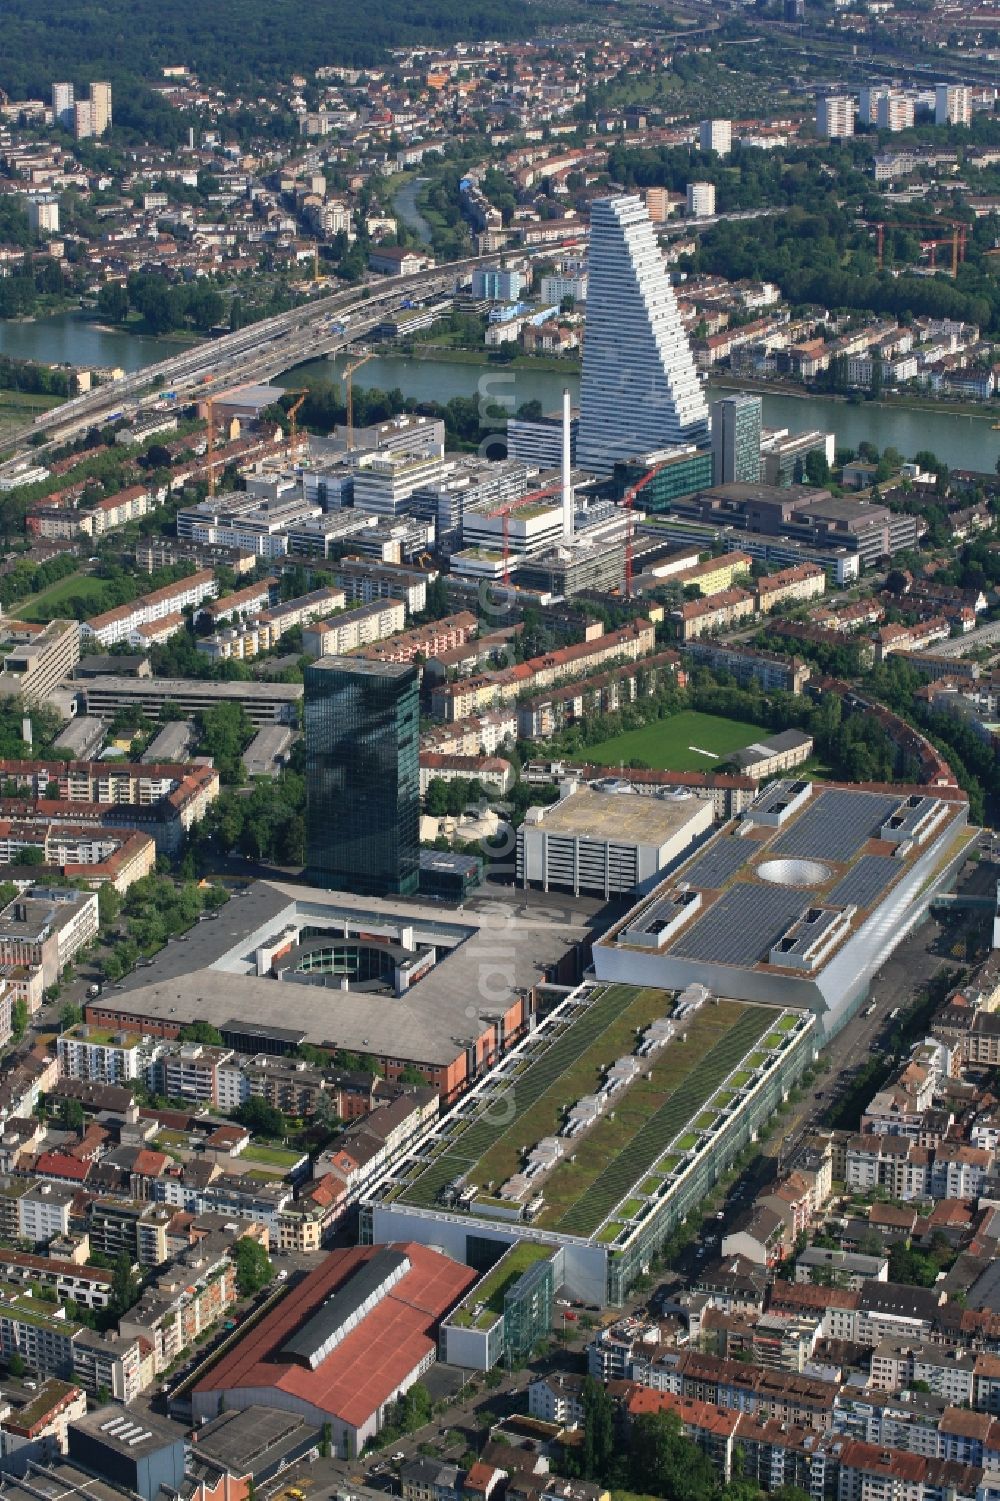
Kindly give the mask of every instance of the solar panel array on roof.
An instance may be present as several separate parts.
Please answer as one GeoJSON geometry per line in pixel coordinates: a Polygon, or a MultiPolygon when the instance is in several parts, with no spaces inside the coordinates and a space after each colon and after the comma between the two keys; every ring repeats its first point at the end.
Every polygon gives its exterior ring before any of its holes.
{"type": "Polygon", "coordinates": [[[878,900],[902,869],[900,862],[891,857],[864,855],[841,879],[825,898],[826,903],[840,906],[855,905],[861,908],[868,907],[878,900]]]}
{"type": "Polygon", "coordinates": [[[744,864],[754,847],[745,840],[728,837],[718,839],[679,876],[680,880],[698,888],[707,889],[717,889],[744,864]]]}
{"type": "Polygon", "coordinates": [[[360,1266],[284,1344],[280,1351],[283,1358],[302,1362],[314,1371],[369,1307],[410,1269],[410,1262],[406,1255],[393,1250],[383,1249],[360,1266]]]}
{"type": "Polygon", "coordinates": [[[787,831],[780,836],[771,847],[775,854],[812,857],[827,860],[848,861],[869,838],[877,837],[882,825],[900,803],[900,798],[871,793],[842,791],[837,789],[828,789],[810,803],[787,831]]]}
{"type": "Polygon", "coordinates": [[[740,883],[732,888],[710,907],[706,913],[681,935],[671,948],[673,957],[712,961],[732,965],[751,965],[767,957],[771,949],[792,922],[810,906],[808,894],[798,890],[745,883],[740,883]]]}

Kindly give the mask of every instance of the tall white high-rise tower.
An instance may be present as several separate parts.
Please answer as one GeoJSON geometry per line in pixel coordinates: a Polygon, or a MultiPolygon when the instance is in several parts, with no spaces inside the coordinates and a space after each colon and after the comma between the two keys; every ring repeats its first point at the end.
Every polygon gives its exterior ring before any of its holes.
{"type": "Polygon", "coordinates": [[[705,442],[709,434],[709,411],[659,246],[645,204],[635,195],[593,201],[591,209],[591,232],[588,265],[589,277],[576,461],[584,468],[600,475],[610,474],[613,464],[673,445],[705,442]]]}

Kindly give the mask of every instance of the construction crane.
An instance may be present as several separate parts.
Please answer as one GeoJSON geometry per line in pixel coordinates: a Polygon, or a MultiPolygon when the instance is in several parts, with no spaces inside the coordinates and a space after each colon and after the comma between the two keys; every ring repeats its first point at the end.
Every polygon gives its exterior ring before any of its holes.
{"type": "Polygon", "coordinates": [[[625,598],[631,601],[633,586],[634,560],[634,515],[633,510],[636,498],[660,471],[663,465],[659,464],[650,469],[634,484],[625,491],[621,503],[628,513],[625,546],[625,598]]]}
{"type": "Polygon", "coordinates": [[[503,581],[506,585],[509,581],[509,522],[511,513],[519,509],[536,503],[540,500],[555,495],[561,494],[562,486],[559,482],[542,489],[532,490],[517,498],[506,502],[485,512],[484,516],[491,519],[499,516],[502,520],[503,550],[503,581]]]}
{"type": "Polygon", "coordinates": [[[293,455],[297,446],[298,432],[297,416],[309,393],[309,388],[296,388],[285,393],[297,398],[287,410],[286,414],[289,420],[290,438],[290,448],[293,455]]]}
{"type": "Polygon", "coordinates": [[[349,351],[351,358],[343,372],[346,400],[347,452],[353,451],[353,377],[356,371],[375,356],[375,351],[356,351],[349,351]]]}
{"type": "Polygon", "coordinates": [[[211,396],[207,400],[206,406],[207,414],[207,443],[206,447],[208,490],[209,496],[214,497],[216,492],[215,472],[214,467],[215,441],[214,400],[211,396]]]}
{"type": "Polygon", "coordinates": [[[870,225],[876,230],[877,262],[880,272],[884,267],[885,232],[895,230],[920,232],[950,230],[950,234],[933,238],[920,239],[921,249],[930,251],[930,269],[936,269],[936,252],[939,247],[951,247],[951,264],[950,275],[957,276],[958,266],[966,258],[966,245],[969,226],[965,222],[941,220],[922,223],[893,223],[880,221],[870,225]]]}

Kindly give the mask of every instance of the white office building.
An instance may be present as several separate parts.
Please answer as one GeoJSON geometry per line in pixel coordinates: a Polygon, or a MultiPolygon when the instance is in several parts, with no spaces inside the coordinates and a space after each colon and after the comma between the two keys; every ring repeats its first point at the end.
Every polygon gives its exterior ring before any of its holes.
{"type": "Polygon", "coordinates": [[[415,491],[440,483],[454,470],[454,462],[436,454],[416,455],[402,451],[364,453],[356,463],[353,485],[354,509],[360,512],[394,518],[402,513],[415,491]]]}
{"type": "Polygon", "coordinates": [[[540,297],[542,304],[560,305],[566,297],[570,297],[576,302],[586,302],[589,283],[586,274],[555,273],[540,278],[540,297]]]}
{"type": "Polygon", "coordinates": [[[705,442],[709,431],[709,412],[686,332],[681,322],[674,293],[645,203],[636,195],[593,201],[588,266],[589,285],[581,387],[577,459],[582,468],[606,476],[616,463],[676,444],[705,442]]]}

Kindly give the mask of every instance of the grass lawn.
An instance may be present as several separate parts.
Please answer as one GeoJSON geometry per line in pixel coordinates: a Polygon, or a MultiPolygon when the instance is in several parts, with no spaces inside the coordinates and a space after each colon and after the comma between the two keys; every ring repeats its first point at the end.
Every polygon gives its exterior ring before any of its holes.
{"type": "Polygon", "coordinates": [[[727,755],[767,735],[767,729],[745,722],[686,710],[669,718],[655,721],[647,725],[585,748],[586,759],[597,764],[616,765],[638,759],[655,769],[684,770],[710,770],[727,755]]]}
{"type": "Polygon", "coordinates": [[[252,1142],[245,1148],[244,1157],[246,1161],[276,1167],[282,1167],[289,1171],[306,1154],[281,1147],[259,1146],[252,1142]]]}
{"type": "Polygon", "coordinates": [[[49,588],[28,598],[23,604],[17,604],[12,611],[16,618],[41,621],[52,617],[53,609],[67,600],[79,598],[85,601],[92,600],[96,602],[100,600],[106,588],[105,582],[90,575],[77,573],[60,580],[49,588]]]}

